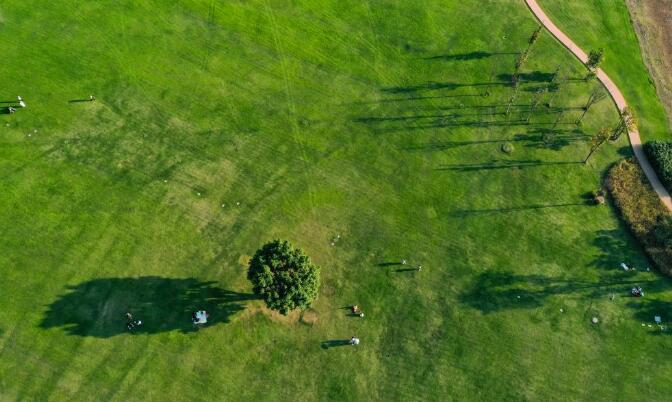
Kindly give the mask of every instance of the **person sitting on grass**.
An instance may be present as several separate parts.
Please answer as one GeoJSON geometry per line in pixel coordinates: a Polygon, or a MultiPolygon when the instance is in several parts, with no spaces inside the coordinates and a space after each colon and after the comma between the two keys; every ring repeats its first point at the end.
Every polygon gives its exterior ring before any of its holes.
{"type": "Polygon", "coordinates": [[[137,327],[138,327],[142,325],[142,321],[141,320],[137,320],[135,321],[129,321],[127,324],[127,328],[130,332],[131,331],[137,327]]]}
{"type": "Polygon", "coordinates": [[[350,344],[354,346],[355,346],[359,345],[360,341],[358,337],[353,336],[350,341],[350,344]]]}

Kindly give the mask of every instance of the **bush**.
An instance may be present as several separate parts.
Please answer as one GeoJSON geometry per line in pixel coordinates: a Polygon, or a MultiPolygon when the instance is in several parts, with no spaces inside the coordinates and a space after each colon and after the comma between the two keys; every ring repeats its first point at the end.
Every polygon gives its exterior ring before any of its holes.
{"type": "Polygon", "coordinates": [[[607,185],[615,203],[627,225],[657,267],[659,271],[672,277],[672,220],[667,210],[651,187],[639,165],[633,160],[623,160],[610,169],[607,179],[607,185]]]}
{"type": "Polygon", "coordinates": [[[314,265],[301,249],[294,248],[287,241],[275,240],[266,244],[256,252],[249,264],[248,279],[252,282],[254,291],[258,295],[264,300],[269,308],[276,310],[285,316],[289,311],[299,308],[307,308],[317,296],[319,285],[319,277],[320,271],[318,267],[314,265]]]}
{"type": "Polygon", "coordinates": [[[645,144],[644,148],[652,164],[656,170],[661,180],[669,191],[672,187],[672,142],[660,141],[653,141],[645,144]]]}
{"type": "Polygon", "coordinates": [[[502,152],[507,153],[505,154],[510,154],[514,151],[514,147],[512,143],[506,142],[501,147],[502,152]]]}

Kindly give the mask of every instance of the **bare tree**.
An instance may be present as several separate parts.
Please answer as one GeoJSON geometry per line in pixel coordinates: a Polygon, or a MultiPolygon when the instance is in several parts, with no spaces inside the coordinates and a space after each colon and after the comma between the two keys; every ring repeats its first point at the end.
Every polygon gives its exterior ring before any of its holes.
{"type": "Polygon", "coordinates": [[[518,74],[528,59],[529,57],[529,48],[528,48],[517,57],[515,64],[515,74],[513,75],[518,75],[518,74]]]}
{"type": "Polygon", "coordinates": [[[595,104],[606,98],[606,94],[599,85],[598,87],[594,88],[589,97],[586,103],[583,108],[583,113],[579,118],[576,123],[579,125],[591,107],[595,104]]]}
{"type": "Polygon", "coordinates": [[[619,121],[617,125],[614,130],[613,130],[609,139],[611,141],[615,141],[619,139],[621,135],[635,129],[637,125],[637,120],[632,111],[629,107],[625,107],[624,109],[619,112],[619,121]]]}
{"type": "Polygon", "coordinates": [[[588,154],[582,163],[586,164],[591,156],[603,145],[605,144],[610,137],[610,130],[607,128],[603,128],[591,138],[591,146],[590,150],[588,154]]]}
{"type": "Polygon", "coordinates": [[[517,74],[512,75],[512,84],[514,88],[514,92],[512,96],[509,98],[505,114],[507,117],[507,121],[513,103],[517,97],[519,89],[519,78],[517,74]]]}
{"type": "Polygon", "coordinates": [[[547,90],[546,88],[540,88],[534,93],[527,118],[526,119],[526,123],[530,124],[529,123],[531,116],[534,112],[537,107],[541,102],[541,100],[545,94],[546,94],[547,90]]]}
{"type": "Polygon", "coordinates": [[[543,28],[542,26],[538,26],[538,27],[532,34],[529,40],[528,41],[528,50],[536,43],[539,38],[541,32],[543,28]]]}
{"type": "Polygon", "coordinates": [[[562,110],[561,109],[557,116],[552,127],[553,131],[562,119],[563,115],[564,115],[564,111],[562,110]]]}
{"type": "Polygon", "coordinates": [[[560,68],[558,67],[554,73],[552,78],[548,86],[548,91],[551,95],[546,105],[551,108],[554,101],[563,85],[567,82],[567,77],[564,75],[560,75],[560,68]]]}

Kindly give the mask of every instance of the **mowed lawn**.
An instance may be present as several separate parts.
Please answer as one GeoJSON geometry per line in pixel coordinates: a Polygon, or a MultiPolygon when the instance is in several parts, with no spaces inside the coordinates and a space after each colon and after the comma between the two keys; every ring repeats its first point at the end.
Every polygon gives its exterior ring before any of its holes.
{"type": "MultiPolygon", "coordinates": [[[[630,153],[626,137],[607,146],[584,166],[591,135],[618,118],[609,99],[593,106],[579,127],[574,123],[596,82],[584,82],[585,69],[560,45],[543,32],[522,72],[521,88],[505,114],[514,91],[509,82],[516,57],[538,25],[522,1],[346,1],[148,1],[47,2],[10,0],[0,3],[0,101],[9,106],[21,94],[29,107],[0,119],[0,400],[180,401],[193,400],[513,400],[670,400],[671,337],[652,325],[654,314],[672,321],[672,283],[654,272],[611,208],[589,206],[585,195],[599,187],[607,166],[630,153]],[[262,243],[279,236],[303,248],[323,270],[320,298],[303,318],[270,314],[252,294],[246,275],[246,261],[262,243]],[[557,68],[567,80],[548,107],[549,93],[534,107],[534,99],[557,68]],[[201,307],[211,312],[211,324],[196,332],[189,322],[190,312],[201,307]],[[130,309],[145,325],[135,333],[127,333],[123,314],[130,309]],[[353,319],[343,307],[359,304],[367,316],[353,319]],[[361,339],[360,346],[329,346],[355,335],[361,339]],[[630,287],[642,285],[646,298],[628,298],[630,287]],[[624,273],[618,263],[631,263],[640,269],[624,273]],[[507,141],[516,149],[509,155],[500,150],[507,141]]],[[[636,76],[614,77],[628,97],[646,77],[636,70],[636,76]]],[[[661,107],[656,99],[642,104],[642,127],[664,127],[643,112],[661,107]]],[[[624,66],[607,53],[606,69],[615,75],[624,66]]],[[[619,1],[601,2],[603,9],[625,12],[619,1]]]]}

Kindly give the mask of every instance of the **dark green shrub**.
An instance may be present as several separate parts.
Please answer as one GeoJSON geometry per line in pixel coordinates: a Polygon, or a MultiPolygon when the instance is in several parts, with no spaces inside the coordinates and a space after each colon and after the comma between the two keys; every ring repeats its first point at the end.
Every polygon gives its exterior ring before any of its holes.
{"type": "Polygon", "coordinates": [[[640,166],[633,160],[623,160],[610,169],[607,179],[607,185],[616,206],[627,225],[656,266],[658,270],[667,275],[672,277],[672,224],[672,220],[668,211],[650,185],[640,166]]]}
{"type": "Polygon", "coordinates": [[[294,248],[287,241],[275,240],[266,244],[256,252],[249,265],[248,278],[252,283],[254,292],[264,300],[269,308],[276,310],[285,316],[289,311],[299,308],[307,308],[317,296],[319,285],[319,277],[320,271],[318,267],[314,265],[301,249],[294,248]]]}
{"type": "Polygon", "coordinates": [[[656,170],[659,177],[668,190],[672,188],[672,142],[662,141],[653,141],[645,144],[644,148],[652,164],[656,170]]]}

